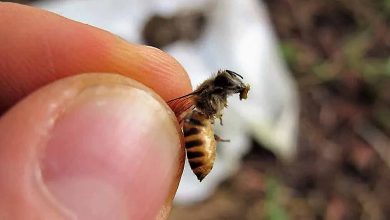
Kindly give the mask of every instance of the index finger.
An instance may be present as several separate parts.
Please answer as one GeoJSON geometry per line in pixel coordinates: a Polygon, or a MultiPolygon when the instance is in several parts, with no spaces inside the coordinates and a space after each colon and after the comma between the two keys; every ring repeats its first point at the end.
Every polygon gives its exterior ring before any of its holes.
{"type": "Polygon", "coordinates": [[[26,6],[9,3],[0,3],[0,62],[0,112],[4,111],[20,99],[34,90],[44,85],[63,77],[86,72],[109,72],[118,73],[132,78],[144,84],[154,90],[165,100],[178,97],[191,91],[191,86],[188,76],[182,66],[173,58],[167,54],[155,48],[130,44],[110,33],[91,26],[70,20],[50,12],[26,6]]]}

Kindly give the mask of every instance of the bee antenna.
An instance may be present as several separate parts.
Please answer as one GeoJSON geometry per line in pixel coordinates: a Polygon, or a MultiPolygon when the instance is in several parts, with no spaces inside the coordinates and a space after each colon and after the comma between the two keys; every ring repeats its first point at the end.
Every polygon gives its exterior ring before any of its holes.
{"type": "Polygon", "coordinates": [[[230,73],[229,74],[237,76],[241,78],[242,79],[244,78],[239,74],[235,72],[230,70],[226,70],[226,72],[230,73]]]}

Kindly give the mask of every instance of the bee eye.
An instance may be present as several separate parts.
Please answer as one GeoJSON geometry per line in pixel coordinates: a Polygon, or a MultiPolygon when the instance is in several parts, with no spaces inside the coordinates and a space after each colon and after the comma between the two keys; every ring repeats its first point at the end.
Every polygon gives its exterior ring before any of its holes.
{"type": "Polygon", "coordinates": [[[219,75],[215,78],[214,82],[215,86],[222,87],[226,87],[231,86],[233,85],[230,79],[224,75],[219,75]]]}

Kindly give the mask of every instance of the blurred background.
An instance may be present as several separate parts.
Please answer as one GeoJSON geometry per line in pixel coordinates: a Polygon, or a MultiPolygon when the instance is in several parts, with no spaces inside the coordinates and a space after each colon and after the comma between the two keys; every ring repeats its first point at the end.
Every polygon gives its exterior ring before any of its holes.
{"type": "Polygon", "coordinates": [[[154,46],[163,49],[179,60],[188,71],[195,86],[219,68],[228,68],[241,73],[252,88],[247,102],[238,103],[237,97],[232,97],[231,108],[226,110],[223,127],[217,127],[215,131],[233,142],[219,146],[215,169],[200,184],[186,166],[170,220],[186,219],[190,220],[249,219],[279,220],[292,219],[322,219],[333,220],[350,219],[390,220],[390,0],[244,0],[236,1],[210,0],[188,1],[183,0],[159,1],[155,0],[131,1],[112,0],[92,1],[59,0],[54,1],[15,1],[44,8],[70,18],[108,30],[130,41],[154,46]]]}

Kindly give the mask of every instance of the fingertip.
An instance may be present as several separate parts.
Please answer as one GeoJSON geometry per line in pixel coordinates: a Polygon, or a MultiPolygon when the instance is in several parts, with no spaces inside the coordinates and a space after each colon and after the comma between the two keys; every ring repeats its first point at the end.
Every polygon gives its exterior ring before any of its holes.
{"type": "Polygon", "coordinates": [[[143,83],[154,90],[166,101],[183,95],[191,92],[192,89],[189,77],[181,64],[177,60],[167,53],[157,48],[149,46],[130,44],[118,38],[118,43],[113,45],[110,59],[113,66],[117,72],[123,72],[134,79],[143,83]]]}
{"type": "Polygon", "coordinates": [[[38,194],[43,191],[34,187],[44,185],[60,206],[81,219],[152,219],[172,201],[182,171],[184,154],[177,124],[173,114],[162,99],[149,89],[139,83],[118,75],[106,74],[86,74],[56,82],[34,93],[12,109],[0,121],[0,134],[9,138],[0,138],[1,149],[0,162],[14,168],[13,173],[7,173],[5,169],[0,169],[1,178],[13,180],[0,183],[0,194],[15,198],[16,195],[24,203],[35,204],[34,209],[26,209],[24,213],[35,212],[45,216],[45,209],[55,208],[49,201],[37,203],[38,198],[41,202],[47,194],[38,194]],[[34,181],[40,178],[35,167],[40,167],[42,172],[42,181],[34,181]],[[13,160],[1,156],[12,155],[9,151],[13,152],[13,160]],[[11,191],[1,192],[7,188],[11,191]]]}
{"type": "Polygon", "coordinates": [[[73,21],[50,12],[32,7],[9,3],[1,3],[0,8],[0,39],[0,58],[1,62],[0,69],[0,112],[9,107],[21,98],[38,88],[51,82],[64,77],[87,72],[111,72],[130,77],[148,86],[166,100],[191,92],[191,86],[188,75],[180,64],[172,57],[166,53],[155,48],[131,44],[108,32],[88,25],[73,21]]]}

